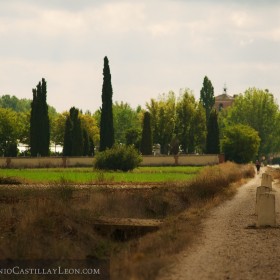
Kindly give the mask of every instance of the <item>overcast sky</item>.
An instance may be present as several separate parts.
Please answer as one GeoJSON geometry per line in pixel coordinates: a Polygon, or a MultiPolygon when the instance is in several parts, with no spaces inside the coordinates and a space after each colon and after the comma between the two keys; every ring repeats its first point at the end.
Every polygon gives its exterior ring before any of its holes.
{"type": "Polygon", "coordinates": [[[80,109],[94,111],[101,106],[102,75],[104,55],[108,57],[112,76],[113,100],[127,102],[134,108],[138,105],[145,107],[145,103],[163,93],[168,93],[171,89],[178,95],[181,88],[190,88],[198,99],[204,76],[208,76],[214,87],[215,95],[221,94],[225,83],[231,95],[243,92],[250,87],[269,89],[280,102],[280,0],[145,0],[141,1],[125,0],[0,0],[0,95],[7,94],[14,95],[20,98],[32,98],[32,90],[43,77],[47,80],[48,92],[48,103],[61,112],[75,106],[80,109]]]}

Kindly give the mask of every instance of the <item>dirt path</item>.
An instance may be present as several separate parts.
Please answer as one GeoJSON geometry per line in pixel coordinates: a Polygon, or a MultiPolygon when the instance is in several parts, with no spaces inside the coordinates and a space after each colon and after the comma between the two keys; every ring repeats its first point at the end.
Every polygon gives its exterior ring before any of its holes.
{"type": "MultiPolygon", "coordinates": [[[[255,199],[256,187],[260,185],[261,175],[257,175],[256,177],[240,188],[236,196],[231,200],[224,203],[213,210],[209,216],[203,223],[203,232],[199,244],[195,244],[179,256],[176,264],[167,271],[162,270],[157,280],[200,280],[207,279],[216,280],[225,279],[244,280],[248,279],[261,280],[273,280],[280,279],[280,227],[276,228],[256,229],[247,227],[256,223],[255,208],[255,199]]],[[[273,191],[276,196],[276,216],[277,226],[280,222],[280,187],[273,183],[273,191]]]]}

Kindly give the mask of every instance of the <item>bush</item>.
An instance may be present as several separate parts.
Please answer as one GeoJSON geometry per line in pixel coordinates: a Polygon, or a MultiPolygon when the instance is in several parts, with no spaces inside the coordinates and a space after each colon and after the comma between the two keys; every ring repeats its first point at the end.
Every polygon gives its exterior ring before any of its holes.
{"type": "Polygon", "coordinates": [[[260,138],[257,131],[247,125],[237,124],[238,125],[228,126],[224,132],[224,138],[222,141],[222,149],[225,154],[226,161],[227,160],[233,161],[237,163],[247,163],[253,160],[258,153],[259,148],[260,144],[260,138]]]}
{"type": "Polygon", "coordinates": [[[137,152],[133,146],[120,145],[116,145],[109,149],[104,150],[106,151],[101,152],[96,155],[95,168],[99,169],[108,170],[118,170],[127,171],[132,170],[137,167],[138,167],[142,159],[138,152],[137,152]]]}

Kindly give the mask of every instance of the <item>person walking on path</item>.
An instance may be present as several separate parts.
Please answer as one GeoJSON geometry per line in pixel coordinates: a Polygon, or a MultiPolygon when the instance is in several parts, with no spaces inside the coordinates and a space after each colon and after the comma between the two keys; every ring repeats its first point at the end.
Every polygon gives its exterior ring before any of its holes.
{"type": "Polygon", "coordinates": [[[260,160],[256,160],[256,163],[255,166],[256,164],[257,174],[259,174],[261,165],[259,161],[260,160]]]}

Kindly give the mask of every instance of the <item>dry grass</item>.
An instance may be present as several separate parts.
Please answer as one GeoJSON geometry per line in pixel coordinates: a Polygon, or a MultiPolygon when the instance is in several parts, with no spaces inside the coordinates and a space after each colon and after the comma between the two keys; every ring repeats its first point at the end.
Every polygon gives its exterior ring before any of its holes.
{"type": "Polygon", "coordinates": [[[122,188],[79,188],[67,185],[67,182],[61,182],[53,187],[41,188],[18,186],[0,186],[0,211],[1,215],[0,228],[0,253],[1,259],[84,259],[88,257],[96,259],[110,258],[112,279],[154,279],[160,269],[170,264],[174,256],[189,244],[199,237],[200,220],[207,214],[210,209],[225,199],[231,197],[235,191],[236,187],[233,183],[254,175],[254,166],[242,166],[229,163],[221,165],[209,167],[203,170],[195,180],[185,184],[169,185],[157,187],[128,189],[122,188]],[[119,242],[98,234],[93,227],[93,221],[101,216],[129,218],[164,218],[165,222],[157,232],[150,233],[140,238],[125,242],[119,242]]]}
{"type": "Polygon", "coordinates": [[[238,165],[231,162],[227,162],[226,164],[213,166],[203,169],[197,177],[188,184],[188,188],[186,194],[200,200],[204,198],[210,198],[229,187],[231,183],[239,181],[243,178],[253,177],[256,174],[252,166],[242,165],[238,165]]]}
{"type": "MultiPolygon", "coordinates": [[[[0,226],[1,231],[0,250],[1,259],[14,259],[18,260],[23,259],[85,259],[88,255],[92,255],[98,258],[108,257],[110,252],[109,244],[105,238],[103,239],[94,232],[90,222],[93,218],[89,207],[87,212],[77,205],[84,202],[74,203],[72,198],[73,190],[65,187],[63,188],[52,188],[44,190],[22,190],[21,195],[15,194],[16,189],[10,189],[5,191],[6,201],[2,201],[0,208],[2,218],[0,226]],[[105,249],[101,251],[102,244],[107,244],[105,249]],[[17,197],[17,200],[12,200],[13,197],[17,197]]],[[[5,192],[1,189],[2,194],[5,192]]]]}
{"type": "Polygon", "coordinates": [[[2,186],[0,190],[0,212],[2,218],[0,222],[0,259],[74,259],[84,259],[89,256],[99,259],[108,258],[115,247],[120,247],[124,245],[99,235],[93,228],[93,221],[102,216],[121,218],[162,218],[168,215],[181,212],[185,207],[176,194],[171,194],[158,188],[154,189],[121,189],[117,190],[100,188],[79,188],[65,185],[41,188],[18,186],[2,186]]]}
{"type": "Polygon", "coordinates": [[[267,173],[271,175],[272,175],[273,179],[274,180],[279,182],[280,178],[280,168],[276,168],[268,167],[267,169],[267,173]]]}
{"type": "Polygon", "coordinates": [[[185,210],[175,215],[169,216],[160,230],[145,236],[139,240],[131,242],[127,249],[113,257],[111,262],[112,268],[112,279],[146,279],[154,279],[161,268],[168,267],[174,260],[176,255],[199,237],[201,219],[209,212],[209,210],[223,201],[230,198],[235,194],[237,187],[243,183],[243,178],[253,177],[255,174],[254,167],[249,165],[242,166],[230,163],[217,166],[209,167],[203,170],[198,177],[185,186],[181,186],[177,188],[176,193],[186,205],[185,210]]]}

